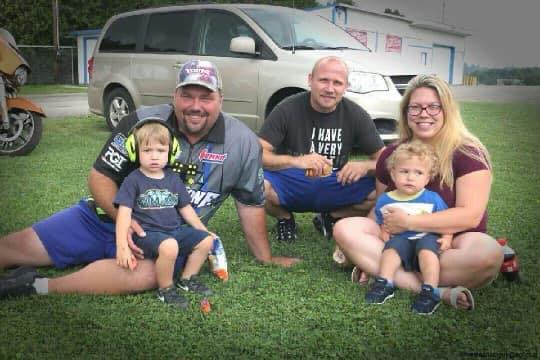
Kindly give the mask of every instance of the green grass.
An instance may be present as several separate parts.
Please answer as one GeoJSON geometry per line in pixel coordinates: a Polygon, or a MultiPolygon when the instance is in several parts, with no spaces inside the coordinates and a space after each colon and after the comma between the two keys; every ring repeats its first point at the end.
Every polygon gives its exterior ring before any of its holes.
{"type": "Polygon", "coordinates": [[[20,95],[33,95],[40,94],[38,95],[49,94],[72,93],[87,93],[87,86],[79,85],[57,84],[53,84],[51,85],[26,85],[20,88],[20,95]]]}
{"type": "MultiPolygon", "coordinates": [[[[305,261],[291,269],[259,265],[252,258],[243,239],[232,202],[228,201],[211,222],[210,229],[221,235],[226,248],[231,276],[229,282],[220,282],[203,269],[201,277],[215,292],[212,312],[205,316],[197,310],[195,295],[188,311],[180,312],[166,308],[155,299],[153,292],[126,296],[101,296],[57,295],[5,300],[0,305],[0,358],[206,358],[237,358],[248,359],[271,358],[375,358],[414,355],[422,358],[432,355],[444,358],[488,357],[493,358],[539,358],[539,313],[538,256],[540,205],[538,136],[540,132],[539,115],[534,107],[507,104],[465,103],[462,108],[469,128],[482,139],[492,153],[495,177],[490,204],[490,233],[496,236],[506,236],[517,251],[526,283],[519,285],[498,280],[492,285],[474,292],[477,308],[473,313],[459,312],[443,305],[432,318],[416,316],[409,311],[413,295],[400,290],[394,299],[384,306],[366,306],[363,300],[365,290],[350,283],[349,273],[335,266],[331,260],[332,244],[314,231],[310,214],[297,215],[300,237],[295,245],[272,243],[273,254],[299,256],[305,261]]],[[[108,133],[103,118],[89,117],[47,119],[42,142],[30,156],[18,158],[0,158],[0,176],[2,205],[0,235],[22,228],[73,203],[86,194],[86,174],[108,133]]],[[[42,269],[45,274],[51,276],[69,273],[52,269],[42,269]]],[[[269,228],[275,222],[269,218],[269,228]]]]}

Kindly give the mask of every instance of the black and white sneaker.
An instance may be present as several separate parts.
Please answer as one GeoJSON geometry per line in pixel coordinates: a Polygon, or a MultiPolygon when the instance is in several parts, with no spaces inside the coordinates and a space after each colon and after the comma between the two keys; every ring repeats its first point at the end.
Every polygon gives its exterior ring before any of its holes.
{"type": "Polygon", "coordinates": [[[11,271],[0,278],[0,298],[23,296],[27,296],[36,294],[36,290],[33,285],[35,279],[41,277],[33,267],[22,266],[11,271]]]}
{"type": "Polygon", "coordinates": [[[177,279],[176,284],[177,287],[185,291],[194,292],[206,296],[210,296],[214,293],[200,281],[196,276],[197,275],[193,275],[188,279],[183,279],[181,278],[177,279]]]}
{"type": "Polygon", "coordinates": [[[335,223],[339,220],[331,216],[330,213],[325,212],[314,215],[312,222],[314,226],[322,235],[328,239],[331,239],[333,235],[333,227],[335,223]]]}
{"type": "Polygon", "coordinates": [[[182,309],[187,309],[189,302],[185,297],[178,293],[177,289],[172,285],[167,288],[159,289],[157,291],[157,298],[161,301],[167,304],[179,307],[182,309]]]}
{"type": "Polygon", "coordinates": [[[278,219],[276,227],[277,227],[277,240],[291,242],[295,241],[297,238],[296,226],[293,213],[290,219],[278,219]]]}

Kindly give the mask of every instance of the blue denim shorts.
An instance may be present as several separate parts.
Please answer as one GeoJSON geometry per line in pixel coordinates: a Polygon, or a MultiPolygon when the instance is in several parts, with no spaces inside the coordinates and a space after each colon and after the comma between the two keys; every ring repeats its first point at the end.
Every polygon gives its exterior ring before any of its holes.
{"type": "Polygon", "coordinates": [[[399,254],[403,267],[407,271],[420,271],[418,259],[418,254],[420,250],[425,249],[429,250],[439,256],[439,252],[440,246],[437,242],[440,236],[436,234],[429,233],[417,240],[413,240],[397,235],[392,236],[389,241],[385,242],[384,250],[389,249],[394,249],[399,254]]]}

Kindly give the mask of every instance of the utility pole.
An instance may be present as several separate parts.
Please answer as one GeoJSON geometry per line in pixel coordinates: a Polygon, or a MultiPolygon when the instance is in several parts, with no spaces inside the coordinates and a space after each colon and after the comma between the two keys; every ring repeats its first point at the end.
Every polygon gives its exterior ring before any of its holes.
{"type": "Polygon", "coordinates": [[[60,46],[59,41],[59,15],[58,0],[52,0],[52,5],[53,27],[53,40],[54,62],[54,66],[53,70],[54,78],[55,83],[59,83],[60,64],[59,63],[60,52],[59,47],[60,46]]]}

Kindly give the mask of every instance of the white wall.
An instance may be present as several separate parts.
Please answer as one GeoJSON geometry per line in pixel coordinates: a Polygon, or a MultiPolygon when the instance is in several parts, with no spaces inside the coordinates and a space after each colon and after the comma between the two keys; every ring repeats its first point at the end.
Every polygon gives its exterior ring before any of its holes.
{"type": "MultiPolygon", "coordinates": [[[[337,10],[334,14],[334,20],[337,26],[366,32],[367,38],[367,46],[373,51],[382,55],[389,60],[397,73],[416,73],[420,72],[435,73],[445,79],[452,79],[452,84],[461,84],[463,76],[465,41],[463,37],[433,30],[419,28],[411,26],[411,22],[403,19],[347,8],[346,13],[337,10]],[[401,47],[400,52],[390,52],[386,51],[387,34],[401,37],[401,47]],[[453,64],[452,69],[449,64],[453,64]]],[[[334,7],[327,7],[311,11],[332,21],[334,7]]]]}

